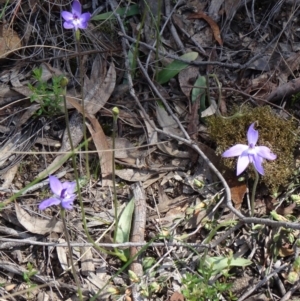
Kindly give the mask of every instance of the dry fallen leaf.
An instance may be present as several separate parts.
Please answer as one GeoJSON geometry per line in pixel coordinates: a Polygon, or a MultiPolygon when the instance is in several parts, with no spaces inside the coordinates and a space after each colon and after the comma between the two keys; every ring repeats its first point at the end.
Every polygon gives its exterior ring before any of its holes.
{"type": "Polygon", "coordinates": [[[232,177],[232,178],[228,180],[228,184],[230,188],[233,204],[234,204],[236,209],[240,209],[246,192],[247,192],[247,184],[246,186],[245,182],[239,182],[236,177],[232,177]]]}
{"type": "Polygon", "coordinates": [[[18,170],[19,166],[19,164],[16,164],[11,168],[6,171],[2,176],[2,177],[4,181],[2,185],[2,188],[4,188],[8,189],[10,186],[18,170]]]}
{"type": "MultiPolygon", "coordinates": [[[[103,181],[103,186],[112,186],[111,176],[112,172],[112,155],[107,142],[106,137],[101,126],[95,116],[86,112],[85,115],[90,121],[92,125],[86,124],[91,134],[99,156],[103,181]]],[[[75,107],[79,113],[83,114],[82,107],[79,103],[72,99],[69,99],[70,103],[75,107]]]]}
{"type": "MultiPolygon", "coordinates": [[[[95,114],[105,105],[107,101],[110,97],[115,87],[116,79],[116,74],[115,67],[113,63],[112,62],[107,72],[105,79],[98,86],[96,81],[100,79],[94,79],[93,76],[91,82],[95,85],[93,86],[97,85],[92,97],[91,99],[85,99],[86,105],[85,109],[87,113],[91,114],[95,114]]],[[[95,68],[93,63],[93,70],[95,68]]]]}
{"type": "Polygon", "coordinates": [[[102,128],[97,119],[92,115],[88,115],[88,117],[91,123],[91,125],[87,124],[87,126],[91,134],[99,156],[101,169],[102,179],[102,185],[105,186],[112,186],[112,182],[111,178],[112,172],[112,151],[110,150],[109,149],[105,134],[104,133],[102,128]]]}
{"type": "Polygon", "coordinates": [[[205,20],[210,26],[212,30],[216,41],[222,46],[223,44],[223,42],[221,38],[219,26],[217,24],[213,19],[204,13],[203,12],[199,12],[194,14],[189,15],[188,19],[199,19],[201,18],[205,20]]]}
{"type": "Polygon", "coordinates": [[[185,300],[184,296],[180,293],[178,292],[174,292],[170,298],[170,300],[168,301],[183,301],[185,300]]]}
{"type": "Polygon", "coordinates": [[[199,74],[199,68],[194,66],[190,66],[180,71],[178,75],[179,84],[182,91],[189,100],[190,98],[190,93],[194,86],[193,84],[199,74]]]}
{"type": "Polygon", "coordinates": [[[2,25],[0,25],[0,58],[3,58],[7,56],[12,52],[17,49],[21,47],[21,41],[16,32],[11,28],[6,28],[6,26],[2,25]]]}
{"type": "Polygon", "coordinates": [[[290,256],[294,254],[294,250],[293,248],[289,248],[282,246],[284,247],[280,247],[278,251],[279,256],[284,257],[290,256]]]}
{"type": "Polygon", "coordinates": [[[124,180],[131,182],[135,182],[139,181],[143,182],[147,180],[157,173],[158,172],[151,171],[147,171],[136,169],[123,169],[121,170],[116,170],[115,172],[117,176],[124,180]]]}
{"type": "Polygon", "coordinates": [[[58,221],[54,216],[51,220],[48,220],[29,215],[25,210],[21,208],[17,202],[15,202],[15,207],[16,213],[18,220],[23,227],[31,233],[40,234],[42,235],[54,231],[52,232],[62,233],[63,231],[63,225],[62,221],[58,221]]]}
{"type": "MultiPolygon", "coordinates": [[[[67,247],[57,247],[56,250],[58,258],[58,259],[63,270],[66,271],[68,269],[69,265],[68,266],[67,251],[67,247]]],[[[60,238],[58,240],[59,243],[65,243],[66,241],[64,239],[60,238]]]]}

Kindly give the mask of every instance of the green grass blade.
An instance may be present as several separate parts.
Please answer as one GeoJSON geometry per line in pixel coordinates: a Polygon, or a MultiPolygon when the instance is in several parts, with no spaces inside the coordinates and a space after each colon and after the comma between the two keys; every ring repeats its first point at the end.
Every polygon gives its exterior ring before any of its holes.
{"type": "MultiPolygon", "coordinates": [[[[132,5],[127,9],[126,7],[117,9],[116,12],[118,14],[122,17],[128,17],[139,14],[139,9],[138,5],[132,5]]],[[[111,18],[115,18],[113,12],[106,12],[92,17],[92,20],[95,21],[107,20],[111,18]]]]}

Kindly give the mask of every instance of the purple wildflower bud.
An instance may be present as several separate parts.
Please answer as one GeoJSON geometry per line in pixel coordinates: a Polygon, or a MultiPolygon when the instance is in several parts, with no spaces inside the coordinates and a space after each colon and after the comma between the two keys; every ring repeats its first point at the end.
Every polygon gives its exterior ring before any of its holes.
{"type": "Polygon", "coordinates": [[[264,175],[264,170],[262,165],[263,159],[274,160],[278,157],[273,153],[271,151],[268,147],[264,146],[256,146],[258,139],[258,131],[254,129],[254,123],[250,125],[247,133],[248,145],[237,144],[230,148],[222,154],[222,157],[233,157],[238,156],[237,169],[237,176],[241,174],[247,167],[251,162],[257,171],[262,175],[264,175]]]}
{"type": "Polygon", "coordinates": [[[74,182],[66,182],[62,183],[54,176],[49,176],[49,180],[50,186],[51,189],[54,194],[54,196],[41,202],[40,206],[39,204],[39,210],[43,210],[53,205],[60,205],[65,209],[69,209],[69,210],[73,209],[73,203],[76,197],[75,193],[74,192],[76,188],[76,183],[74,182]]]}
{"type": "Polygon", "coordinates": [[[88,25],[88,21],[89,21],[91,17],[91,13],[81,13],[81,5],[79,1],[78,0],[74,0],[72,6],[72,12],[64,11],[63,10],[61,14],[62,18],[66,21],[63,24],[63,25],[65,29],[73,29],[78,30],[79,28],[82,29],[86,29],[88,25]]]}

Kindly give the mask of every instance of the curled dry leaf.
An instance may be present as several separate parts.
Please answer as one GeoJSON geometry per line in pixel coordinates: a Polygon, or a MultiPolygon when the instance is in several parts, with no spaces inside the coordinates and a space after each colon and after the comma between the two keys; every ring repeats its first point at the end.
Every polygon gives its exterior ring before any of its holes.
{"type": "Polygon", "coordinates": [[[180,87],[182,91],[189,100],[190,98],[190,93],[194,86],[193,84],[199,74],[199,68],[194,66],[190,66],[180,71],[178,77],[180,87]]]}
{"type": "Polygon", "coordinates": [[[51,220],[47,220],[33,216],[29,215],[25,210],[21,208],[17,202],[16,201],[15,206],[16,214],[19,222],[25,229],[32,233],[44,235],[43,234],[51,232],[63,233],[63,225],[62,221],[58,221],[54,216],[51,220]]]}
{"type": "Polygon", "coordinates": [[[221,38],[219,26],[217,24],[213,19],[204,13],[203,12],[199,12],[194,14],[189,15],[188,19],[199,19],[201,18],[205,20],[210,26],[212,30],[216,41],[222,46],[223,44],[223,42],[221,38]]]}

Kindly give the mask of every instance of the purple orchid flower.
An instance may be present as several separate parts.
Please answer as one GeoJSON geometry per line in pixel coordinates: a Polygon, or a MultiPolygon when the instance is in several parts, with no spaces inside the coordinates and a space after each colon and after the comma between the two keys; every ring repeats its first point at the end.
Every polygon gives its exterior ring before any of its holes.
{"type": "Polygon", "coordinates": [[[53,176],[49,176],[50,187],[52,191],[54,194],[54,196],[41,202],[39,206],[39,210],[43,210],[53,205],[61,205],[62,208],[71,210],[72,208],[73,210],[73,203],[76,197],[75,193],[74,192],[76,188],[76,182],[67,182],[61,183],[57,177],[53,176]]]}
{"type": "Polygon", "coordinates": [[[258,131],[254,129],[255,123],[252,123],[249,128],[247,133],[248,145],[237,144],[230,148],[222,154],[222,157],[233,157],[238,156],[237,169],[237,176],[241,174],[247,167],[251,162],[257,171],[262,175],[264,175],[264,170],[262,165],[263,159],[274,160],[278,157],[273,153],[271,151],[268,147],[264,146],[255,146],[258,140],[258,131]]]}
{"type": "Polygon", "coordinates": [[[65,29],[73,29],[78,30],[79,28],[82,29],[86,29],[88,25],[88,21],[89,21],[91,17],[91,13],[81,13],[81,5],[79,1],[78,0],[74,0],[72,4],[72,11],[71,13],[67,11],[62,11],[61,15],[62,17],[65,21],[63,25],[65,29]]]}

